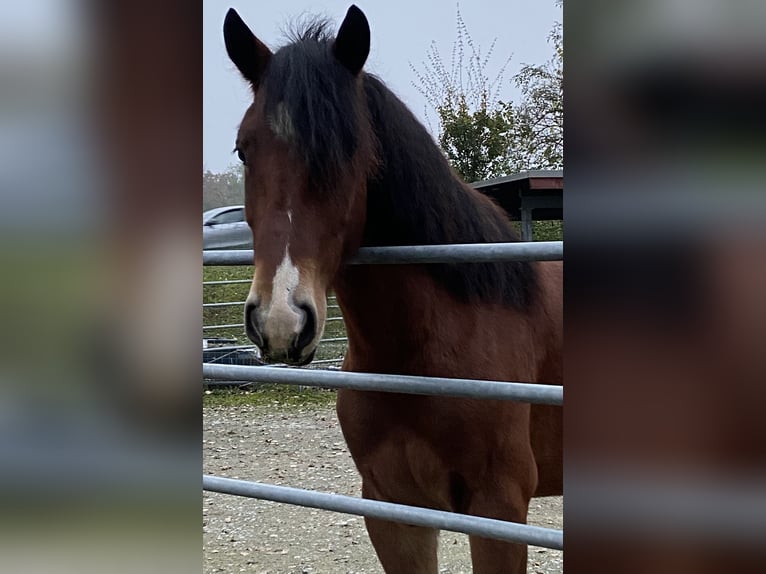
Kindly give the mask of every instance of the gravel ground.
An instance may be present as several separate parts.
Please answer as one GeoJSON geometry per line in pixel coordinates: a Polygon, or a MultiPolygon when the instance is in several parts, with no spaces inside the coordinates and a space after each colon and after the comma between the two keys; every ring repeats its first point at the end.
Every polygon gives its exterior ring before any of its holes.
{"type": "MultiPolygon", "coordinates": [[[[203,492],[203,540],[205,573],[253,572],[260,574],[382,574],[381,569],[360,517],[213,493],[203,492]]],[[[248,406],[230,407],[208,406],[203,409],[203,452],[205,473],[355,496],[360,496],[360,480],[344,442],[334,409],[330,406],[290,407],[275,412],[278,407],[248,406]]],[[[467,536],[446,531],[441,533],[439,555],[441,573],[471,573],[467,536]]],[[[531,501],[529,523],[562,529],[562,498],[553,497],[531,501]]],[[[563,552],[530,546],[528,572],[549,574],[563,572],[563,552]]]]}

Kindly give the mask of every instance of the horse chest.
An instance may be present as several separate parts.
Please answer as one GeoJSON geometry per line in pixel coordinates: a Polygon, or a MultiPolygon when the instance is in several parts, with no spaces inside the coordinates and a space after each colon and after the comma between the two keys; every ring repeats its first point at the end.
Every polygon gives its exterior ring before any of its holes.
{"type": "Polygon", "coordinates": [[[425,499],[430,506],[448,509],[455,508],[456,500],[462,500],[461,485],[479,483],[503,461],[511,462],[528,444],[528,434],[523,430],[514,433],[514,422],[520,429],[528,423],[528,410],[511,408],[499,415],[487,402],[342,390],[338,397],[338,415],[347,444],[365,483],[385,499],[422,504],[425,499]],[[488,408],[495,414],[490,419],[488,408]]]}

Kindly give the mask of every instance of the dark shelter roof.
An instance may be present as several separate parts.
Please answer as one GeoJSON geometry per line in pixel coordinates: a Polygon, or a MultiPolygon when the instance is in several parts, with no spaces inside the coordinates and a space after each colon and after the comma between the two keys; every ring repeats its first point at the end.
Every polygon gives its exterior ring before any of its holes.
{"type": "Polygon", "coordinates": [[[532,220],[563,220],[563,170],[537,170],[523,172],[516,174],[473,183],[473,187],[490,197],[506,211],[511,219],[517,221],[521,219],[521,211],[522,205],[532,209],[532,220]]]}

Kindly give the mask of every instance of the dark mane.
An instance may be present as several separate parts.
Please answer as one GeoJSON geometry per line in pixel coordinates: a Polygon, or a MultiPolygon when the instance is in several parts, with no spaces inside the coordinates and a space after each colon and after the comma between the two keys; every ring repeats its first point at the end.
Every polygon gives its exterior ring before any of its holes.
{"type": "MultiPolygon", "coordinates": [[[[467,188],[454,172],[428,132],[398,98],[377,78],[363,72],[364,99],[360,95],[355,78],[332,56],[332,41],[323,22],[313,21],[293,36],[295,41],[276,52],[269,66],[264,84],[267,113],[272,113],[278,103],[284,103],[292,119],[298,148],[307,161],[312,181],[320,190],[330,188],[350,162],[360,144],[376,151],[375,172],[369,177],[367,219],[363,244],[368,246],[498,242],[519,241],[505,214],[487,198],[467,188]]],[[[528,262],[449,264],[428,265],[427,269],[436,280],[461,300],[500,303],[524,309],[529,306],[538,289],[536,269],[528,262]]]]}
{"type": "MultiPolygon", "coordinates": [[[[498,242],[518,241],[519,237],[512,228],[506,215],[487,198],[467,188],[454,172],[428,132],[398,98],[377,77],[367,74],[364,82],[367,101],[376,135],[379,142],[380,170],[368,185],[368,215],[365,237],[365,245],[401,245],[498,242]]],[[[502,303],[524,308],[528,306],[537,288],[537,278],[533,266],[527,262],[432,265],[428,267],[435,278],[445,285],[460,299],[502,303]]]]}

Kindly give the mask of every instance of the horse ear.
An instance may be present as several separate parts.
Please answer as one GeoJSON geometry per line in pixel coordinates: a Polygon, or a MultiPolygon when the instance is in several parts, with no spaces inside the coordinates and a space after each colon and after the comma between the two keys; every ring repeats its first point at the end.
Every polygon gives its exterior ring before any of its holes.
{"type": "Polygon", "coordinates": [[[355,75],[360,72],[368,56],[370,47],[370,31],[368,22],[364,14],[356,5],[352,5],[348,10],[344,20],[341,25],[333,46],[333,53],[338,60],[355,75]]]}
{"type": "Polygon", "coordinates": [[[226,15],[223,26],[225,45],[228,55],[245,79],[250,82],[254,90],[258,87],[262,75],[272,55],[271,51],[259,40],[255,36],[234,9],[229,9],[226,15]]]}

